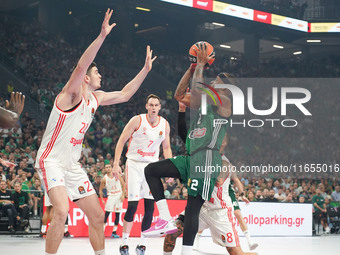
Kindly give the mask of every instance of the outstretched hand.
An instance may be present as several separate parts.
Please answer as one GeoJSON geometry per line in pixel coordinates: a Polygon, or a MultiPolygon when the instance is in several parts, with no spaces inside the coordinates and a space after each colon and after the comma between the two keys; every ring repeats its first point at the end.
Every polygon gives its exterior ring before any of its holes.
{"type": "Polygon", "coordinates": [[[206,65],[209,61],[215,57],[215,55],[213,55],[209,56],[207,52],[207,47],[206,43],[201,42],[200,44],[199,42],[199,46],[197,50],[195,48],[195,50],[197,54],[197,64],[201,64],[206,65]]]}
{"type": "Polygon", "coordinates": [[[24,106],[25,96],[20,92],[12,92],[10,102],[7,99],[6,102],[6,109],[16,113],[18,116],[22,113],[24,106]]]}
{"type": "Polygon", "coordinates": [[[152,56],[153,50],[150,50],[150,46],[148,44],[146,51],[146,56],[144,68],[145,66],[145,68],[148,72],[151,71],[152,67],[152,65],[153,61],[158,57],[156,56],[152,58],[152,56]]]}
{"type": "Polygon", "coordinates": [[[11,167],[9,168],[14,167],[17,165],[11,162],[6,160],[4,160],[0,158],[0,162],[3,166],[7,167],[11,167]]]}
{"type": "Polygon", "coordinates": [[[111,32],[112,28],[116,26],[116,23],[113,23],[111,26],[109,23],[111,17],[113,12],[114,11],[109,9],[111,8],[108,8],[105,14],[105,16],[104,20],[102,24],[101,34],[106,37],[110,32],[111,32]]]}

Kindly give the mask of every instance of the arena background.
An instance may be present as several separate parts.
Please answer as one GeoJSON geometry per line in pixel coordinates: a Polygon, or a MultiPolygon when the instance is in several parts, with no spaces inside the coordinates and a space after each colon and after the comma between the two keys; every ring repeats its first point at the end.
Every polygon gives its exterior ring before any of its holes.
{"type": "MultiPolygon", "coordinates": [[[[114,9],[113,20],[117,25],[106,39],[95,60],[103,77],[102,86],[103,91],[119,90],[133,77],[144,64],[145,47],[148,43],[158,57],[151,72],[136,95],[127,103],[99,108],[94,121],[85,137],[81,162],[91,181],[95,182],[97,176],[102,176],[103,163],[112,159],[116,142],[127,121],[134,115],[144,112],[145,97],[150,93],[158,94],[162,100],[161,115],[168,119],[171,126],[171,142],[174,155],[186,154],[184,146],[176,134],[178,104],[173,98],[173,94],[181,77],[189,66],[188,51],[193,43],[204,40],[212,44],[216,52],[216,61],[206,72],[208,79],[223,71],[235,74],[244,93],[249,86],[254,87],[254,106],[267,110],[271,104],[271,87],[306,87],[311,93],[311,99],[306,106],[312,113],[312,117],[303,116],[294,108],[289,108],[289,117],[297,120],[299,124],[296,128],[287,130],[283,127],[231,128],[229,135],[228,156],[235,166],[257,166],[260,171],[239,173],[239,177],[245,186],[248,198],[253,201],[259,210],[248,207],[242,208],[252,234],[256,236],[310,236],[305,246],[313,247],[309,242],[322,236],[320,244],[327,243],[322,251],[331,255],[340,248],[333,236],[338,236],[340,229],[339,217],[328,217],[332,233],[325,236],[320,223],[314,220],[311,201],[317,187],[322,188],[322,196],[330,198],[329,207],[340,207],[340,202],[331,197],[340,180],[339,166],[340,162],[339,136],[340,108],[338,103],[340,67],[340,2],[334,0],[256,1],[168,0],[118,1],[74,0],[2,0],[0,4],[0,106],[4,107],[11,91],[21,91],[26,97],[25,108],[17,127],[11,130],[0,129],[0,156],[19,164],[15,169],[0,168],[8,183],[8,188],[12,189],[15,181],[23,182],[23,188],[31,195],[30,229],[27,233],[22,229],[11,235],[7,231],[8,220],[2,214],[0,220],[0,235],[18,240],[18,236],[33,237],[38,236],[43,209],[42,194],[34,185],[34,172],[33,163],[54,99],[68,80],[72,68],[91,41],[98,35],[104,12],[108,7],[114,9]],[[265,192],[273,187],[278,191],[281,187],[286,195],[291,194],[294,203],[290,204],[286,200],[272,206],[261,202],[266,197],[265,192]],[[293,165],[294,171],[263,171],[263,165],[293,165]],[[286,219],[286,223],[262,225],[260,217],[280,217],[286,219]],[[300,196],[305,197],[306,205],[297,204],[300,196]],[[25,170],[26,175],[16,178],[19,169],[25,170]],[[304,222],[297,223],[296,218],[306,218],[304,222]],[[259,189],[261,193],[259,198],[253,198],[259,189]],[[316,167],[310,164],[320,164],[320,172],[316,167]],[[35,203],[39,211],[34,213],[35,203]],[[258,223],[254,223],[254,217],[258,217],[258,223]]],[[[174,215],[179,213],[178,204],[184,205],[185,194],[182,183],[166,179],[174,215]]],[[[71,205],[69,231],[76,236],[87,236],[86,219],[71,205]]],[[[137,214],[132,236],[140,236],[140,214],[137,214]]],[[[278,109],[270,118],[283,118],[278,109]]],[[[245,118],[258,118],[247,111],[245,118]]],[[[111,229],[107,228],[106,235],[110,237],[111,229]]]]}

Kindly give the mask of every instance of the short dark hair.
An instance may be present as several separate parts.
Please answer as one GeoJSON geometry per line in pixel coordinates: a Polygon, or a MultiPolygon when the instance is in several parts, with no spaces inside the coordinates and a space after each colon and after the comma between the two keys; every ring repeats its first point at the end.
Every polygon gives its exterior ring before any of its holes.
{"type": "Polygon", "coordinates": [[[146,104],[147,104],[150,98],[155,98],[159,100],[159,103],[161,101],[159,97],[158,96],[154,94],[151,94],[147,96],[146,100],[146,104]]]}
{"type": "MultiPolygon", "coordinates": [[[[97,66],[98,65],[94,62],[92,62],[88,68],[86,72],[86,74],[87,76],[92,68],[97,66]]],[[[78,63],[75,65],[74,65],[71,71],[72,72],[73,72],[78,64],[78,63]]]]}

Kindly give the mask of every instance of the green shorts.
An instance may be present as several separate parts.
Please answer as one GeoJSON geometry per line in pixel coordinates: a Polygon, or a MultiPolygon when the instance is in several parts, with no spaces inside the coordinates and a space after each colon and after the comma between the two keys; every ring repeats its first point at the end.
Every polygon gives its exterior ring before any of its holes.
{"type": "Polygon", "coordinates": [[[204,200],[209,200],[213,191],[215,183],[220,172],[218,167],[222,167],[222,162],[220,154],[217,150],[203,150],[197,152],[193,155],[189,156],[178,156],[170,159],[171,161],[176,167],[179,171],[184,184],[185,182],[188,190],[188,195],[196,197],[197,195],[201,195],[204,200]]]}
{"type": "Polygon", "coordinates": [[[232,201],[233,207],[235,212],[235,210],[240,210],[239,204],[236,198],[234,189],[230,186],[232,185],[229,185],[229,195],[232,201]]]}

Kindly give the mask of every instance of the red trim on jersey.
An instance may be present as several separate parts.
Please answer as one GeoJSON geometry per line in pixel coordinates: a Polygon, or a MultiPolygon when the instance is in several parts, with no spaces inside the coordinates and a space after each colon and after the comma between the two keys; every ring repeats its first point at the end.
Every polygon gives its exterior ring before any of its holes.
{"type": "Polygon", "coordinates": [[[59,135],[66,118],[66,115],[64,114],[60,114],[55,128],[51,138],[46,147],[42,155],[39,160],[39,165],[41,169],[43,174],[43,178],[47,192],[48,190],[48,186],[46,174],[46,170],[44,166],[44,161],[48,156],[52,149],[58,136],[59,135]]]}
{"type": "Polygon", "coordinates": [[[223,188],[224,187],[220,186],[217,191],[217,196],[220,201],[220,204],[223,209],[227,208],[227,206],[225,202],[223,201],[222,196],[223,188]]]}
{"type": "Polygon", "coordinates": [[[127,156],[130,146],[131,143],[133,138],[132,135],[131,135],[129,139],[129,141],[127,151],[125,155],[127,156]]]}
{"type": "Polygon", "coordinates": [[[235,228],[235,225],[233,221],[232,212],[232,207],[228,207],[228,216],[229,222],[231,222],[234,235],[235,241],[237,247],[241,247],[240,246],[239,238],[237,232],[235,228]]]}
{"type": "Polygon", "coordinates": [[[99,106],[98,100],[93,91],[92,93],[94,96],[96,100],[97,104],[97,109],[99,106]]]}
{"type": "Polygon", "coordinates": [[[158,126],[161,121],[161,117],[159,116],[158,115],[159,119],[159,120],[157,124],[158,125],[152,126],[148,119],[148,115],[146,113],[146,117],[147,121],[152,128],[154,128],[158,126]]]}
{"type": "MultiPolygon", "coordinates": [[[[128,160],[126,160],[126,166],[125,170],[126,176],[125,174],[126,180],[126,190],[128,198],[129,200],[129,195],[128,191],[129,193],[128,188],[128,160]]],[[[122,190],[123,192],[123,189],[122,190]]]]}
{"type": "Polygon", "coordinates": [[[140,119],[140,122],[138,128],[134,131],[136,132],[140,127],[142,123],[142,119],[141,115],[138,115],[140,119]]]}
{"type": "Polygon", "coordinates": [[[57,105],[57,101],[60,94],[58,94],[58,95],[55,102],[56,108],[60,111],[67,114],[67,113],[71,113],[78,109],[81,104],[81,101],[76,108],[71,111],[66,112],[60,109],[57,105]]]}

